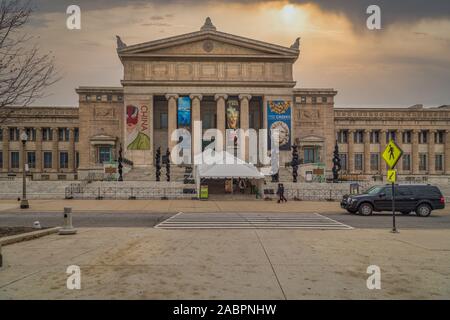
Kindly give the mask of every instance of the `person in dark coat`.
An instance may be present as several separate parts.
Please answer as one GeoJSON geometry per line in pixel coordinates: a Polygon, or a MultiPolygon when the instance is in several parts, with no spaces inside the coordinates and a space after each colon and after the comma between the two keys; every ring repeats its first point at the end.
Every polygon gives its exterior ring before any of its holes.
{"type": "Polygon", "coordinates": [[[287,200],[284,195],[284,185],[281,183],[279,183],[278,186],[277,194],[279,197],[278,203],[287,202],[287,200]]]}

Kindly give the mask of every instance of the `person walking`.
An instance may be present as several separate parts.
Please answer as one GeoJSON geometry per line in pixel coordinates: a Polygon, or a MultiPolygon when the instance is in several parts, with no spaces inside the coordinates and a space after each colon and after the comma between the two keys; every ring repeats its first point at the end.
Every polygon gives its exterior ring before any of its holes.
{"type": "Polygon", "coordinates": [[[240,179],[239,182],[239,188],[242,194],[246,193],[245,192],[245,181],[242,179],[240,179]]]}
{"type": "Polygon", "coordinates": [[[280,184],[279,182],[278,187],[277,193],[279,197],[278,203],[287,202],[287,200],[284,195],[284,186],[281,182],[280,184]]]}

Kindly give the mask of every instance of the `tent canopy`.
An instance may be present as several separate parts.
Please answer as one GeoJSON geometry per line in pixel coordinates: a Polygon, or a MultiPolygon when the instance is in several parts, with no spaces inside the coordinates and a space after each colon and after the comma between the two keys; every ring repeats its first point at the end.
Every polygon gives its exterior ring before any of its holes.
{"type": "Polygon", "coordinates": [[[231,178],[240,178],[259,179],[263,179],[264,175],[257,170],[253,165],[245,163],[247,164],[226,164],[204,165],[198,165],[198,174],[200,178],[216,179],[231,178]]]}
{"type": "MultiPolygon", "coordinates": [[[[255,166],[235,157],[231,154],[227,152],[219,152],[216,159],[220,159],[217,163],[211,164],[200,164],[196,166],[197,176],[202,179],[213,179],[236,178],[263,179],[264,175],[260,172],[258,170],[255,166]]],[[[202,155],[200,153],[196,158],[200,156],[202,155]]]]}

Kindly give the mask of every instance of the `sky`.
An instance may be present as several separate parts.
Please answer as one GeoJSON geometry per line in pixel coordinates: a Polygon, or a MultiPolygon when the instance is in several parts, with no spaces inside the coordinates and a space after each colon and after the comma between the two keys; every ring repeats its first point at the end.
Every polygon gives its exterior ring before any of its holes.
{"type": "Polygon", "coordinates": [[[339,107],[406,107],[416,104],[423,104],[430,107],[450,104],[450,1],[446,0],[344,0],[306,0],[284,1],[246,0],[213,1],[209,0],[159,0],[153,1],[132,0],[33,0],[35,11],[29,24],[24,31],[32,35],[43,52],[50,51],[54,55],[61,80],[47,90],[47,96],[33,105],[58,106],[77,106],[75,89],[79,86],[119,86],[123,75],[123,69],[117,55],[115,35],[120,35],[123,41],[130,45],[196,31],[203,25],[205,18],[210,16],[217,30],[288,47],[301,36],[301,50],[300,57],[294,66],[294,78],[300,88],[335,88],[338,92],[335,105],[339,107]],[[71,3],[81,7],[81,30],[67,30],[66,25],[66,9],[71,3]],[[367,17],[366,8],[372,4],[378,5],[381,10],[381,30],[369,30],[366,25],[367,17]]]}

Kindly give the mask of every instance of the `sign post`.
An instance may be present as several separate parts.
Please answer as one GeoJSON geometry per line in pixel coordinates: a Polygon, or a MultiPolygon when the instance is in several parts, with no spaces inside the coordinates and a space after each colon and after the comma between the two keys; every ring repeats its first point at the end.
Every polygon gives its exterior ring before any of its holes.
{"type": "Polygon", "coordinates": [[[395,212],[395,184],[397,180],[397,171],[394,169],[399,160],[402,156],[403,152],[398,146],[393,139],[391,139],[383,152],[382,156],[385,161],[390,168],[387,175],[387,180],[392,183],[392,210],[393,224],[392,233],[399,233],[396,227],[395,212]]]}

